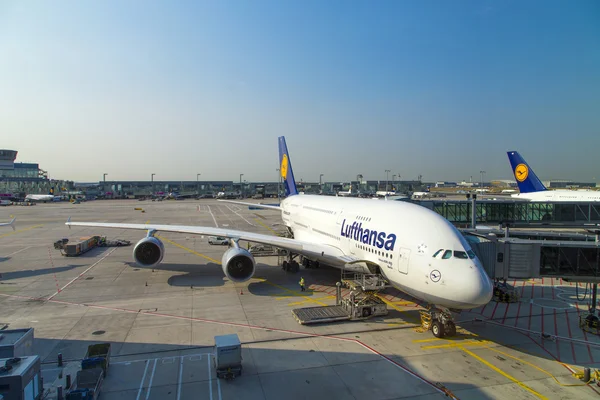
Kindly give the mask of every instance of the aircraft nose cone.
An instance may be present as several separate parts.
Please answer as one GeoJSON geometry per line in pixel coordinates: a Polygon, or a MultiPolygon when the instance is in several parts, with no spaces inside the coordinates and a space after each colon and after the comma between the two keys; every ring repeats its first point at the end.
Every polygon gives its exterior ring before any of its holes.
{"type": "Polygon", "coordinates": [[[491,279],[487,275],[483,269],[477,268],[476,267],[478,278],[473,286],[472,290],[470,291],[471,303],[478,306],[482,306],[489,303],[493,295],[493,285],[491,279]]]}
{"type": "Polygon", "coordinates": [[[467,287],[461,292],[462,302],[466,308],[476,308],[488,304],[493,295],[493,287],[491,279],[487,275],[484,270],[476,265],[471,274],[472,278],[467,287]]]}

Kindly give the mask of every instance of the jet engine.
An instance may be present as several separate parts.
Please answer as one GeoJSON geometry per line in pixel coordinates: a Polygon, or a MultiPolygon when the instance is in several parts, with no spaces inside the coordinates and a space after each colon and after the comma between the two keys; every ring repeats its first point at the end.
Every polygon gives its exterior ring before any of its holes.
{"type": "Polygon", "coordinates": [[[146,237],[140,240],[133,249],[133,258],[140,266],[147,267],[152,267],[160,263],[164,256],[164,245],[159,239],[152,237],[146,237]]]}
{"type": "Polygon", "coordinates": [[[244,249],[232,247],[227,250],[223,255],[222,260],[222,265],[223,271],[227,278],[235,282],[244,282],[252,278],[255,272],[255,260],[251,253],[244,249]]]}

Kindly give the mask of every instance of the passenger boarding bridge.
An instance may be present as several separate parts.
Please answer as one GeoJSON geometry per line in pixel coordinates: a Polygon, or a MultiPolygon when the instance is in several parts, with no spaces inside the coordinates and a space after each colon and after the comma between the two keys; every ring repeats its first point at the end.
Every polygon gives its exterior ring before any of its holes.
{"type": "MultiPolygon", "coordinates": [[[[521,200],[505,199],[477,199],[475,203],[476,218],[477,224],[500,224],[505,222],[526,224],[537,223],[554,224],[577,223],[600,223],[600,202],[592,203],[536,202],[529,202],[521,200]]],[[[429,200],[414,201],[417,203],[436,212],[457,226],[464,226],[470,223],[472,218],[472,200],[455,200],[433,199],[429,200]]]]}

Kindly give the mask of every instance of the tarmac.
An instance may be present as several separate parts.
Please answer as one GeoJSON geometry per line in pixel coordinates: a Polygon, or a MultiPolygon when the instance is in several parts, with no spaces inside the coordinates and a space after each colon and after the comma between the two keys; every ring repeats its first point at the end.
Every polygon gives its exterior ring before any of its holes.
{"type": "Polygon", "coordinates": [[[54,203],[0,208],[0,222],[17,216],[16,232],[7,227],[0,228],[0,329],[35,328],[34,352],[42,358],[46,399],[56,398],[56,389],[84,356],[88,345],[101,342],[111,342],[111,365],[101,392],[100,400],[181,399],[442,399],[448,395],[462,399],[598,399],[600,389],[594,381],[587,385],[575,376],[585,367],[598,368],[600,360],[600,336],[580,329],[578,318],[586,313],[591,299],[584,286],[557,280],[509,281],[520,294],[517,303],[492,303],[456,316],[460,332],[456,337],[439,339],[419,328],[419,302],[391,288],[380,295],[388,305],[389,315],[368,320],[303,326],[292,317],[291,309],[334,304],[339,271],[325,267],[292,273],[281,270],[276,257],[259,257],[256,276],[244,284],[235,284],[225,278],[219,262],[227,246],[209,245],[204,236],[158,232],[167,252],[163,262],[153,269],[136,266],[132,258],[133,245],[146,234],[142,231],[74,227],[70,229],[64,224],[69,217],[74,221],[120,222],[216,226],[272,234],[282,230],[280,215],[274,210],[251,210],[247,207],[209,200],[162,201],[104,200],[78,204],[54,203]],[[242,341],[243,373],[232,381],[216,379],[213,354],[214,336],[235,333],[242,341]],[[109,239],[132,240],[131,247],[96,248],[78,257],[66,257],[52,247],[55,241],[66,237],[72,241],[88,235],[105,235],[109,239]],[[308,291],[301,292],[298,283],[303,275],[308,291]],[[66,363],[62,368],[56,364],[59,352],[66,363]]]}

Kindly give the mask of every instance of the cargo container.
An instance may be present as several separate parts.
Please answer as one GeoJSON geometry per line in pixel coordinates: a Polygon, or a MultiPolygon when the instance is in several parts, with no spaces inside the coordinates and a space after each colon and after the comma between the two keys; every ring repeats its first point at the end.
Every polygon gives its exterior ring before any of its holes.
{"type": "Polygon", "coordinates": [[[110,363],[110,351],[111,347],[110,343],[100,343],[98,344],[90,345],[84,358],[81,363],[82,370],[92,369],[97,367],[101,368],[105,377],[110,363]]]}
{"type": "Polygon", "coordinates": [[[98,367],[93,369],[78,371],[75,383],[75,387],[71,390],[69,390],[66,396],[66,400],[96,400],[99,396],[102,384],[104,379],[102,370],[98,367]]]}
{"type": "Polygon", "coordinates": [[[242,365],[241,344],[237,334],[228,334],[230,335],[215,336],[215,345],[214,362],[218,379],[219,378],[233,379],[236,376],[240,376],[242,371],[242,365]]]}

